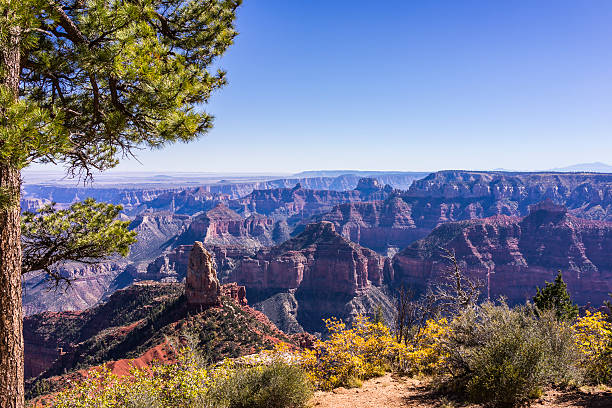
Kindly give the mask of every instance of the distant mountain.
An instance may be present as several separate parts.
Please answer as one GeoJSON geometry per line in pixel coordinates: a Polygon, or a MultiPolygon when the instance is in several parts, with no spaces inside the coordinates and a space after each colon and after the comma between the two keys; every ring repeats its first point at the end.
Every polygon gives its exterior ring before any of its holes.
{"type": "Polygon", "coordinates": [[[560,172],[585,172],[608,173],[612,173],[612,166],[601,162],[595,162],[591,163],[583,163],[571,165],[566,167],[551,169],[551,171],[560,172]]]}
{"type": "Polygon", "coordinates": [[[293,177],[300,178],[329,177],[336,177],[346,175],[354,175],[364,177],[373,177],[385,175],[414,175],[421,178],[429,174],[431,172],[420,172],[398,171],[375,171],[353,170],[314,170],[310,171],[304,171],[294,174],[293,177]]]}

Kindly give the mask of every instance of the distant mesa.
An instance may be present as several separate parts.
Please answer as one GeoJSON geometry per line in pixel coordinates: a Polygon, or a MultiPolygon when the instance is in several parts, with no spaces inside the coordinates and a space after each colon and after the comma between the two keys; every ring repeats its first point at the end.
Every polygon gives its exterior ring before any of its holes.
{"type": "Polygon", "coordinates": [[[383,187],[377,179],[373,178],[367,178],[365,177],[360,179],[355,189],[360,191],[367,192],[377,191],[382,190],[383,187]]]}
{"type": "Polygon", "coordinates": [[[529,206],[529,216],[533,218],[537,216],[543,219],[553,219],[557,220],[566,215],[567,213],[567,208],[563,205],[555,204],[551,199],[547,199],[539,203],[535,204],[529,206]]]}

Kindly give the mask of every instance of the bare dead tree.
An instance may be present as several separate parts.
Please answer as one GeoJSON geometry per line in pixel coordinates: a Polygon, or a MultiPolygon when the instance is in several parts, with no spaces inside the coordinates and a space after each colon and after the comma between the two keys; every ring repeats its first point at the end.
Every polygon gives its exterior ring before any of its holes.
{"type": "Polygon", "coordinates": [[[484,286],[482,281],[478,279],[474,279],[466,275],[458,263],[455,252],[441,247],[443,253],[441,257],[449,262],[448,267],[443,271],[443,275],[439,281],[433,284],[426,296],[431,304],[435,304],[441,313],[446,314],[454,314],[471,306],[476,304],[480,296],[481,288],[484,286]]]}
{"type": "Polygon", "coordinates": [[[402,342],[406,333],[406,327],[410,324],[409,319],[410,311],[412,300],[412,291],[402,286],[398,291],[396,297],[396,309],[395,328],[396,340],[399,344],[402,342]]]}
{"type": "Polygon", "coordinates": [[[403,286],[398,289],[396,297],[396,302],[397,310],[395,322],[395,326],[396,340],[401,343],[409,344],[414,338],[414,334],[418,331],[417,329],[423,327],[428,319],[436,315],[437,311],[436,305],[431,303],[431,298],[423,295],[416,299],[414,291],[410,288],[403,286]]]}

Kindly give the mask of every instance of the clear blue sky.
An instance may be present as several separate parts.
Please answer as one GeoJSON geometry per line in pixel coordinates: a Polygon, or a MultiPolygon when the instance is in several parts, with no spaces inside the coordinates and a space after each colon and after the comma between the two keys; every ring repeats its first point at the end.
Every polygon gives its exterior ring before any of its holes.
{"type": "Polygon", "coordinates": [[[245,0],[236,23],[241,34],[219,65],[228,71],[229,83],[205,108],[216,116],[215,129],[198,142],[140,155],[140,162],[124,162],[118,169],[148,171],[286,172],[314,169],[428,170],[449,168],[480,169],[504,168],[524,170],[558,167],[581,162],[612,162],[612,0],[468,1],[391,1],[245,0]]]}

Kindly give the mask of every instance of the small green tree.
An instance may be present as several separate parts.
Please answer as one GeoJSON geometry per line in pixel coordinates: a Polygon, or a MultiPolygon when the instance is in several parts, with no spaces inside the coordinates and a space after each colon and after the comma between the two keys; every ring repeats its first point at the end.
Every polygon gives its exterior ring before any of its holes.
{"type": "Polygon", "coordinates": [[[578,306],[572,303],[571,298],[567,290],[567,285],[563,280],[561,272],[559,271],[553,283],[545,282],[545,287],[541,289],[538,286],[536,295],[533,297],[533,301],[539,310],[555,310],[558,319],[565,320],[571,320],[578,316],[578,306]]]}

